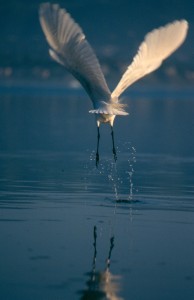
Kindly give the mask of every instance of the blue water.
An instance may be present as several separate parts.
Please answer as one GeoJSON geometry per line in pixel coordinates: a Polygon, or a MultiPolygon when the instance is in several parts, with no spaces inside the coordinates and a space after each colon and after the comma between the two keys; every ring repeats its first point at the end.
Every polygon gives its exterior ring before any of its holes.
{"type": "MultiPolygon", "coordinates": [[[[57,3],[66,8],[83,29],[86,36],[97,54],[106,77],[112,90],[121,76],[123,71],[131,61],[144,37],[148,32],[156,28],[178,19],[186,19],[189,23],[189,31],[188,36],[183,46],[167,60],[164,66],[150,76],[148,80],[144,78],[143,83],[152,82],[161,84],[161,82],[169,83],[179,85],[184,83],[186,85],[193,85],[194,56],[193,51],[194,46],[193,37],[193,30],[194,26],[193,19],[193,0],[171,0],[167,2],[161,0],[155,1],[156,0],[142,1],[114,0],[114,4],[111,0],[96,0],[92,1],[84,0],[70,1],[58,0],[57,3]]],[[[0,26],[1,40],[0,55],[1,59],[0,64],[0,80],[10,84],[10,80],[12,85],[22,79],[28,81],[35,80],[42,84],[49,79],[54,80],[68,86],[72,81],[71,77],[67,76],[62,67],[58,67],[50,58],[48,52],[48,47],[40,26],[38,16],[38,8],[41,1],[37,0],[30,1],[20,0],[10,0],[8,1],[2,1],[0,9],[1,11],[0,26]]]]}
{"type": "Polygon", "coordinates": [[[115,142],[118,158],[115,165],[112,153],[110,127],[101,125],[100,154],[99,168],[95,168],[95,158],[97,131],[94,116],[87,112],[93,107],[87,96],[74,79],[60,66],[51,61],[48,54],[48,47],[40,27],[38,17],[38,1],[11,0],[1,3],[0,31],[1,35],[0,60],[0,264],[0,299],[5,300],[72,300],[85,299],[186,300],[194,300],[194,138],[194,103],[193,1],[126,1],[57,1],[67,9],[82,27],[89,41],[96,51],[111,91],[130,62],[145,34],[154,28],[177,19],[187,19],[189,23],[189,35],[183,46],[167,60],[159,70],[138,82],[123,94],[123,102],[128,104],[129,117],[116,117],[114,125],[115,142]]]}
{"type": "Polygon", "coordinates": [[[192,133],[194,128],[192,96],[173,98],[173,92],[162,95],[160,91],[154,96],[146,92],[143,97],[137,93],[132,96],[127,94],[125,100],[129,103],[130,117],[119,117],[115,122],[115,136],[118,160],[115,165],[112,155],[110,128],[106,126],[101,126],[100,164],[97,170],[95,166],[96,128],[94,117],[87,113],[90,108],[90,103],[82,92],[64,91],[63,97],[55,91],[49,96],[47,92],[38,88],[27,95],[27,91],[21,96],[14,91],[9,95],[5,94],[1,96],[0,107],[0,140],[1,144],[0,161],[0,219],[1,223],[0,238],[0,283],[1,299],[114,299],[160,299],[193,299],[194,291],[194,265],[193,258],[194,240],[193,236],[194,224],[194,162],[192,133]]]}

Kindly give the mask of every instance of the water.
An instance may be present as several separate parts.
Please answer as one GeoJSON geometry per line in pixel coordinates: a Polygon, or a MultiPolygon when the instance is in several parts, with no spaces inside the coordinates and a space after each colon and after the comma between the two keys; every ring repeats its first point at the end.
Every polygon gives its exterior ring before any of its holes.
{"type": "Polygon", "coordinates": [[[7,93],[1,89],[0,112],[0,226],[0,292],[2,300],[45,299],[144,299],[183,299],[192,300],[194,296],[194,262],[193,258],[194,242],[194,150],[193,133],[194,127],[193,114],[194,107],[192,90],[179,93],[156,89],[154,93],[133,91],[133,95],[127,94],[125,100],[129,105],[130,116],[115,119],[115,136],[118,160],[116,165],[112,157],[110,127],[101,126],[100,162],[99,169],[95,168],[96,127],[94,117],[86,112],[90,109],[90,103],[80,90],[50,90],[38,87],[19,90],[13,88],[7,93]]]}
{"type": "Polygon", "coordinates": [[[92,107],[87,96],[72,77],[61,67],[50,60],[47,44],[43,36],[38,19],[38,8],[40,1],[9,0],[1,3],[0,93],[0,296],[2,300],[82,300],[86,299],[185,300],[194,300],[194,159],[194,113],[193,31],[193,1],[168,1],[168,6],[162,1],[92,1],[57,1],[66,8],[81,26],[96,52],[106,78],[112,90],[134,55],[145,34],[155,28],[177,19],[187,19],[189,23],[189,33],[184,45],[167,60],[160,69],[130,88],[123,96],[123,101],[128,104],[129,117],[116,117],[114,129],[118,160],[115,165],[112,155],[110,128],[102,125],[101,130],[99,169],[95,167],[96,138],[97,132],[94,116],[87,113],[92,107]]]}

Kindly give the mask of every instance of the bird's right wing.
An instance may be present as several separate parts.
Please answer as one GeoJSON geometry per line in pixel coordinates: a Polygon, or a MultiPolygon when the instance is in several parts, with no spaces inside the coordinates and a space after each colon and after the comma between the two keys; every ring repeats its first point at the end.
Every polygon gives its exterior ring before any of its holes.
{"type": "Polygon", "coordinates": [[[139,79],[155,70],[162,64],[163,60],[171,54],[182,44],[185,39],[187,33],[188,27],[187,21],[183,20],[181,21],[176,21],[158,29],[156,29],[146,35],[145,39],[139,48],[138,52],[134,58],[133,61],[126,71],[115,89],[112,94],[112,97],[115,98],[119,97],[124,91],[128,87],[132,84],[139,79]]]}
{"type": "Polygon", "coordinates": [[[98,61],[91,47],[85,38],[81,28],[79,26],[64,9],[62,9],[56,4],[44,3],[40,5],[39,15],[41,26],[48,42],[51,48],[49,52],[52,58],[63,65],[70,72],[74,75],[74,76],[83,86],[93,102],[95,107],[99,100],[103,100],[105,101],[110,99],[110,93],[98,61]]]}

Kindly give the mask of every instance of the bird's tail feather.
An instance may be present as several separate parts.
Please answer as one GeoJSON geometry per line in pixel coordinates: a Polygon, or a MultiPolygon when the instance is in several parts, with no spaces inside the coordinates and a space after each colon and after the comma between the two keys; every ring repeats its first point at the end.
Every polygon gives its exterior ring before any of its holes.
{"type": "Polygon", "coordinates": [[[92,110],[90,110],[89,113],[101,114],[118,115],[128,115],[128,111],[127,113],[124,108],[127,106],[126,104],[118,103],[111,102],[111,103],[102,102],[103,106],[102,104],[99,108],[92,110]]]}

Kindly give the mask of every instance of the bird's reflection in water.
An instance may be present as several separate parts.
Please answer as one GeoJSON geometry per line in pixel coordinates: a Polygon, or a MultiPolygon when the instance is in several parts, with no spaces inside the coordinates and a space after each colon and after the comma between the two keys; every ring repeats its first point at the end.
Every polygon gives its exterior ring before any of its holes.
{"type": "Polygon", "coordinates": [[[93,235],[94,243],[93,241],[94,250],[94,254],[92,264],[92,268],[91,272],[87,273],[88,279],[86,283],[86,287],[85,289],[81,291],[81,300],[100,300],[104,299],[104,300],[108,299],[113,300],[121,300],[124,298],[119,297],[118,294],[120,290],[120,276],[116,275],[113,275],[110,271],[111,259],[112,251],[114,247],[114,236],[110,237],[110,242],[108,256],[106,260],[106,262],[104,270],[100,271],[96,271],[97,253],[97,228],[95,225],[93,231],[93,235]]]}

